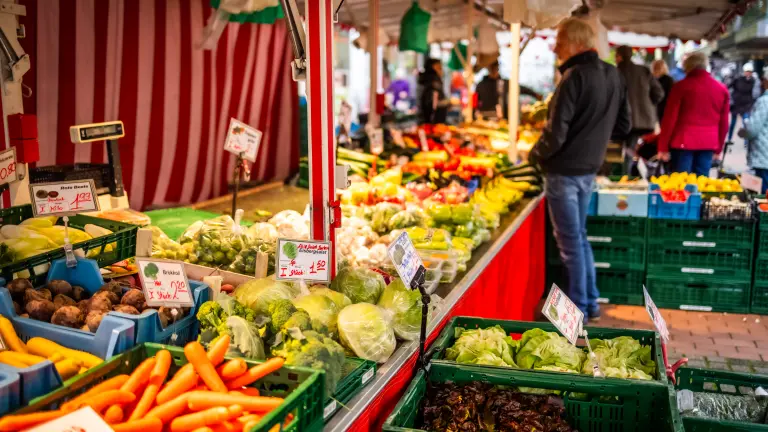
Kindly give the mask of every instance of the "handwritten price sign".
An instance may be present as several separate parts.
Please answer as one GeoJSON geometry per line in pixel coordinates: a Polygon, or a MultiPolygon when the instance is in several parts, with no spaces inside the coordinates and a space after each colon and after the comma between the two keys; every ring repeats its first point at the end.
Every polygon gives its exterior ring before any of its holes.
{"type": "Polygon", "coordinates": [[[331,256],[330,242],[282,239],[278,239],[276,262],[276,280],[298,280],[324,282],[330,282],[330,273],[329,268],[331,256]]]}
{"type": "Polygon", "coordinates": [[[76,180],[78,181],[32,184],[30,186],[30,195],[33,201],[33,211],[35,216],[54,215],[64,215],[97,211],[99,210],[98,196],[96,193],[95,185],[93,180],[76,180]]]}
{"type": "Polygon", "coordinates": [[[255,163],[263,133],[262,132],[238,120],[231,118],[224,146],[224,149],[237,155],[242,154],[243,158],[251,162],[255,163]]]}
{"type": "Polygon", "coordinates": [[[651,298],[645,286],[643,286],[643,290],[646,309],[654,325],[664,341],[665,342],[669,342],[669,332],[665,321],[662,315],[651,298]]]}
{"type": "Polygon", "coordinates": [[[553,284],[550,292],[543,307],[542,312],[572,344],[576,345],[577,341],[582,329],[584,314],[578,308],[559,288],[556,284],[553,284]]]}
{"type": "Polygon", "coordinates": [[[179,307],[189,307],[194,305],[194,300],[186,274],[183,262],[175,261],[151,259],[153,260],[136,259],[136,263],[139,268],[139,274],[148,307],[162,306],[179,307]]]}
{"type": "Polygon", "coordinates": [[[16,161],[15,148],[12,147],[4,151],[0,152],[0,185],[11,183],[18,180],[18,174],[16,170],[16,161]]]}

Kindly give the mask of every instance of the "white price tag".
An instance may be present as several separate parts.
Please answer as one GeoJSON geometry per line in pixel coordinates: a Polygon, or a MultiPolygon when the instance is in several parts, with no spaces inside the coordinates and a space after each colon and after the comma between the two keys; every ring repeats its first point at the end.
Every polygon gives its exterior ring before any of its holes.
{"type": "Polygon", "coordinates": [[[407,233],[403,231],[398,238],[389,245],[388,250],[388,254],[395,267],[396,270],[406,287],[410,287],[413,280],[420,267],[423,267],[423,263],[407,233]]]}
{"type": "Polygon", "coordinates": [[[27,432],[113,432],[113,429],[90,407],[85,407],[54,420],[42,424],[30,429],[26,429],[27,432]]]}
{"type": "Polygon", "coordinates": [[[421,150],[427,152],[425,151],[429,151],[429,148],[425,131],[423,129],[419,129],[418,131],[418,135],[420,140],[421,150]]]}
{"type": "Polygon", "coordinates": [[[337,406],[337,401],[333,400],[327,404],[324,409],[324,413],[323,415],[324,419],[328,419],[331,415],[335,413],[337,406]]]}
{"type": "Polygon", "coordinates": [[[374,374],[374,369],[370,369],[362,376],[361,381],[361,382],[363,386],[365,385],[373,378],[374,374]]]}
{"type": "Polygon", "coordinates": [[[762,178],[756,176],[745,172],[741,176],[740,181],[742,188],[754,191],[758,193],[762,192],[762,178]]]}
{"type": "Polygon", "coordinates": [[[370,130],[372,131],[369,133],[370,147],[371,153],[378,156],[384,151],[383,129],[379,128],[370,130]]]}
{"type": "Polygon", "coordinates": [[[30,195],[33,201],[33,212],[35,216],[60,215],[66,215],[100,210],[95,185],[93,180],[79,180],[74,181],[48,183],[30,184],[30,195]]]}
{"type": "Polygon", "coordinates": [[[260,144],[262,137],[262,132],[238,120],[231,118],[224,146],[224,149],[237,155],[242,155],[243,158],[251,162],[255,162],[257,157],[260,144]]]}
{"type": "Polygon", "coordinates": [[[651,298],[645,286],[643,286],[643,292],[645,301],[646,309],[654,325],[666,344],[669,340],[669,334],[667,326],[665,321],[655,304],[651,298]]]}
{"type": "Polygon", "coordinates": [[[392,129],[391,128],[390,133],[395,144],[396,145],[402,148],[405,148],[406,146],[405,142],[403,138],[402,133],[400,130],[396,129],[392,129]]]}
{"type": "Polygon", "coordinates": [[[170,307],[189,307],[194,306],[194,300],[183,262],[166,260],[137,258],[136,261],[146,300],[148,306],[153,307],[165,306],[170,307]]]}
{"type": "Polygon", "coordinates": [[[556,284],[553,284],[545,303],[542,312],[572,344],[576,345],[579,336],[583,325],[584,314],[559,288],[556,284]]]}
{"type": "Polygon", "coordinates": [[[301,280],[305,281],[330,282],[329,264],[331,260],[330,242],[321,241],[278,239],[276,261],[276,280],[301,280]]]}
{"type": "Polygon", "coordinates": [[[18,180],[18,174],[16,170],[16,159],[15,148],[12,147],[4,151],[0,152],[0,184],[7,184],[18,180]]]}

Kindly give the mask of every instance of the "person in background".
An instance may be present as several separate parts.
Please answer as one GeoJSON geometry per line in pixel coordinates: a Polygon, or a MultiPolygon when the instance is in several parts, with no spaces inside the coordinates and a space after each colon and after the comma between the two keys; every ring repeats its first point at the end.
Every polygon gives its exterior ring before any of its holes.
{"type": "Polygon", "coordinates": [[[754,169],[756,175],[762,179],[762,188],[761,193],[765,194],[768,187],[768,91],[768,79],[764,76],[761,81],[762,94],[755,103],[749,117],[745,122],[745,127],[738,135],[748,139],[747,154],[747,163],[750,168],[754,169]]]}
{"type": "Polygon", "coordinates": [[[625,161],[625,171],[629,174],[632,164],[632,153],[636,151],[639,138],[654,131],[658,122],[657,113],[657,105],[664,97],[664,90],[648,68],[642,65],[635,64],[631,60],[633,51],[631,47],[624,45],[617,48],[616,53],[617,68],[624,78],[628,91],[628,97],[632,120],[632,129],[628,135],[624,145],[630,150],[627,154],[625,161]]]}
{"type": "Polygon", "coordinates": [[[719,159],[725,142],[725,137],[728,129],[729,93],[726,87],[711,76],[706,69],[708,62],[707,56],[701,53],[693,53],[684,60],[684,68],[687,74],[685,78],[674,85],[668,99],[661,128],[661,132],[658,142],[658,150],[660,159],[671,162],[673,172],[685,172],[708,176],[714,159],[719,159]]]}
{"type": "Polygon", "coordinates": [[[610,137],[614,134],[625,135],[630,131],[631,125],[626,85],[616,68],[600,60],[595,49],[596,38],[591,25],[577,18],[568,18],[559,25],[554,51],[561,63],[559,68],[562,78],[549,105],[549,118],[540,139],[531,151],[528,161],[540,164],[546,176],[545,191],[554,233],[569,280],[567,294],[584,314],[585,320],[599,318],[598,291],[592,250],[586,235],[586,217],[596,174],[603,163],[610,137]]]}
{"type": "MultiPolygon", "coordinates": [[[[499,64],[498,61],[491,64],[487,69],[488,73],[480,82],[477,86],[475,92],[477,100],[475,108],[476,112],[486,118],[508,118],[508,103],[509,81],[501,78],[499,71],[499,64]]],[[[520,85],[520,95],[527,95],[533,97],[538,100],[542,100],[542,95],[528,87],[520,85]]]]}
{"type": "Polygon", "coordinates": [[[659,83],[664,91],[664,95],[661,101],[657,105],[657,112],[658,122],[661,123],[663,118],[665,109],[669,95],[675,81],[669,74],[668,66],[664,60],[656,60],[651,65],[651,70],[653,75],[659,83]]]}
{"type": "Polygon", "coordinates": [[[752,63],[746,63],[743,67],[743,74],[732,81],[728,87],[731,93],[731,117],[730,126],[728,132],[728,141],[732,141],[732,138],[739,115],[743,121],[749,118],[749,114],[756,99],[759,94],[759,84],[757,80],[753,75],[754,69],[752,63]]]}
{"type": "Polygon", "coordinates": [[[418,81],[420,93],[419,99],[420,117],[421,123],[427,123],[432,124],[445,123],[447,115],[447,107],[448,101],[446,97],[443,85],[443,65],[439,59],[430,58],[426,60],[425,69],[420,75],[418,81]]]}
{"type": "Polygon", "coordinates": [[[387,88],[386,93],[392,95],[392,105],[399,109],[403,110],[409,108],[411,93],[410,85],[406,78],[406,73],[404,69],[398,68],[395,73],[395,80],[391,82],[387,88]]]}

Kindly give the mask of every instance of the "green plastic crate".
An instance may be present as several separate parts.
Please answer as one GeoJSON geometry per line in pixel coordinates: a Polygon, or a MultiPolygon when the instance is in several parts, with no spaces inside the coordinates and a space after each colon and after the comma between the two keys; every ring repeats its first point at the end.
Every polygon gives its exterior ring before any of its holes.
{"type": "Polygon", "coordinates": [[[195,222],[215,218],[221,216],[221,214],[189,208],[173,208],[171,209],[165,209],[149,211],[144,213],[152,219],[152,225],[156,226],[162,229],[165,234],[172,239],[177,240],[188,227],[195,222]]]}
{"type": "Polygon", "coordinates": [[[759,256],[755,261],[754,270],[754,280],[756,284],[761,282],[768,285],[768,258],[759,256]]]}
{"type": "Polygon", "coordinates": [[[757,254],[762,257],[768,259],[768,231],[759,231],[756,242],[757,254]]]}
{"type": "Polygon", "coordinates": [[[645,239],[632,239],[621,243],[601,243],[591,242],[594,259],[595,267],[599,269],[624,270],[631,270],[644,271],[646,267],[645,239]]]}
{"type": "MultiPolygon", "coordinates": [[[[465,383],[477,381],[503,386],[542,388],[562,391],[567,420],[576,430],[594,432],[614,432],[683,431],[679,415],[672,409],[674,402],[674,392],[671,387],[657,382],[647,381],[602,379],[566,374],[541,373],[512,369],[488,368],[471,365],[458,365],[442,362],[432,362],[428,374],[429,382],[438,383],[448,382],[465,383]]],[[[426,372],[419,370],[406,391],[382,427],[385,432],[414,432],[421,422],[422,402],[425,398],[428,384],[426,372]]]]}
{"type": "Polygon", "coordinates": [[[763,212],[758,210],[757,212],[758,218],[758,226],[760,231],[768,231],[768,212],[763,212]]]}
{"type": "Polygon", "coordinates": [[[376,363],[372,361],[351,357],[347,357],[342,372],[343,377],[338,384],[335,392],[332,398],[325,399],[325,405],[323,415],[324,420],[328,421],[342,406],[348,402],[364,388],[372,380],[375,375],[376,369],[376,363]]]}
{"type": "Polygon", "coordinates": [[[682,247],[701,248],[741,248],[751,249],[754,243],[755,221],[721,221],[652,219],[649,223],[648,234],[648,242],[682,247]]]}
{"type": "MultiPolygon", "coordinates": [[[[685,389],[697,392],[721,393],[735,395],[752,395],[757,387],[768,388],[768,377],[764,376],[735,372],[689,368],[679,368],[676,373],[677,382],[676,389],[681,390],[685,389]]],[[[687,417],[681,417],[686,432],[768,432],[768,425],[722,420],[706,419],[687,417]]]]}
{"type": "Polygon", "coordinates": [[[608,216],[589,216],[587,219],[587,234],[591,241],[594,242],[618,243],[626,239],[645,239],[646,235],[648,218],[608,216]]]}
{"type": "MultiPolygon", "coordinates": [[[[455,344],[455,329],[459,327],[470,329],[487,328],[498,325],[515,339],[519,339],[520,335],[526,331],[537,328],[550,332],[559,332],[554,325],[550,323],[487,319],[474,317],[460,316],[453,318],[448,322],[430,348],[427,356],[436,361],[442,360],[445,350],[455,344]]],[[[656,363],[656,382],[667,383],[667,379],[662,355],[661,340],[655,331],[642,330],[604,328],[587,326],[589,338],[600,339],[609,339],[624,336],[629,336],[637,340],[642,344],[651,346],[651,355],[656,363]]],[[[547,372],[562,376],[566,376],[571,374],[555,372],[547,372]]],[[[498,369],[511,369],[506,367],[481,366],[498,369]]],[[[580,345],[585,347],[584,339],[579,339],[580,345]]],[[[609,378],[608,381],[618,380],[622,379],[609,378]]],[[[640,380],[630,380],[635,382],[640,380]]]]}
{"type": "Polygon", "coordinates": [[[725,278],[733,280],[751,280],[752,249],[689,248],[659,244],[648,244],[648,274],[656,276],[667,276],[672,277],[690,275],[695,275],[701,278],[725,278]]]}
{"type": "MultiPolygon", "coordinates": [[[[642,287],[645,281],[645,272],[641,271],[629,271],[596,269],[597,285],[600,295],[597,302],[605,304],[630,305],[644,305],[644,299],[642,291],[642,287]]],[[[567,289],[567,274],[565,269],[561,264],[547,266],[546,287],[550,287],[553,282],[563,289],[567,289]]]]}
{"type": "Polygon", "coordinates": [[[752,287],[752,294],[750,306],[750,312],[755,314],[768,315],[768,281],[758,281],[756,280],[752,287]]]}
{"type": "Polygon", "coordinates": [[[671,277],[662,277],[649,274],[646,280],[646,287],[657,306],[661,308],[669,308],[686,310],[749,313],[750,305],[750,297],[751,285],[750,281],[723,280],[710,278],[703,278],[695,276],[671,277]]]}
{"type": "MultiPolygon", "coordinates": [[[[120,222],[83,215],[69,216],[69,226],[82,230],[86,224],[96,225],[112,231],[112,234],[73,244],[75,250],[82,249],[89,258],[95,259],[101,267],[113,264],[117,262],[135,256],[136,238],[138,226],[120,222]],[[108,246],[112,248],[109,251],[105,250],[108,246]]],[[[53,260],[66,257],[62,247],[0,266],[0,275],[8,281],[14,279],[14,274],[27,271],[29,275],[22,275],[29,278],[33,285],[37,286],[45,283],[49,265],[53,260]]],[[[16,225],[25,220],[33,217],[31,205],[22,205],[0,210],[0,225],[12,224],[16,225]]],[[[59,218],[58,224],[63,226],[63,221],[59,218]]]]}
{"type": "MultiPolygon", "coordinates": [[[[250,432],[269,431],[271,427],[282,423],[289,414],[293,414],[293,420],[278,430],[289,432],[320,432],[323,427],[324,372],[304,368],[284,367],[279,370],[257,381],[255,385],[262,395],[282,397],[286,399],[281,406],[267,414],[250,432]]],[[[143,360],[156,354],[159,350],[166,349],[171,353],[174,362],[170,372],[172,374],[187,362],[182,348],[150,343],[137,346],[109,360],[68,382],[66,386],[31,401],[28,406],[17,411],[20,414],[55,409],[62,403],[80,394],[106,379],[121,374],[130,374],[143,360]]],[[[250,367],[260,362],[246,360],[250,367]]]]}

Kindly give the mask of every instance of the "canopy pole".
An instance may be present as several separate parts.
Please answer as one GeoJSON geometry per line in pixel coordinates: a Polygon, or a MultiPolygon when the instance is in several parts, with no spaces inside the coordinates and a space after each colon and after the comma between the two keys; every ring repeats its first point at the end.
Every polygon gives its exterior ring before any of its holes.
{"type": "Polygon", "coordinates": [[[519,87],[520,48],[521,29],[521,22],[510,24],[511,38],[511,51],[510,58],[511,70],[509,79],[508,104],[508,127],[510,139],[510,145],[508,149],[508,157],[516,163],[518,154],[517,149],[517,131],[519,123],[519,96],[520,92],[519,87]]]}
{"type": "Polygon", "coordinates": [[[307,31],[307,85],[309,149],[310,203],[310,227],[312,239],[331,241],[331,262],[329,266],[333,278],[336,272],[335,224],[340,224],[340,220],[334,220],[341,215],[335,215],[334,208],[338,208],[335,190],[335,148],[333,134],[333,27],[332,16],[334,11],[333,0],[305,1],[305,11],[307,31]]]}
{"type": "Polygon", "coordinates": [[[378,109],[377,102],[380,64],[379,59],[379,0],[368,0],[368,42],[370,65],[370,98],[368,123],[374,127],[378,127],[379,123],[378,109]]]}
{"type": "Polygon", "coordinates": [[[473,120],[474,82],[474,73],[472,63],[471,61],[473,56],[473,40],[474,36],[473,25],[473,18],[475,7],[474,0],[471,0],[467,5],[466,15],[467,35],[468,42],[467,47],[465,74],[465,79],[467,87],[467,93],[468,101],[464,113],[464,120],[467,124],[471,124],[473,120]]]}

